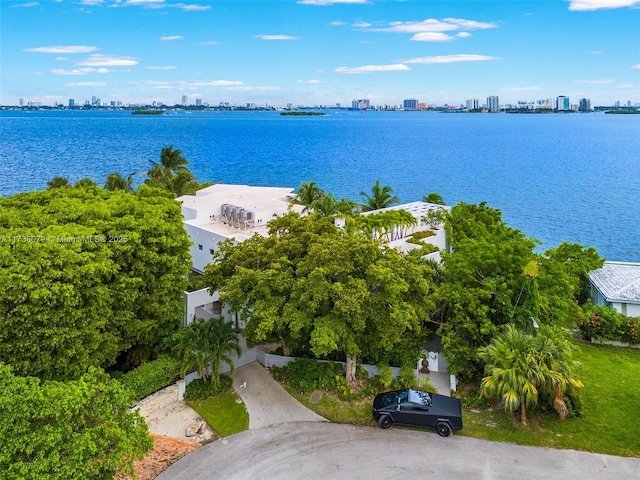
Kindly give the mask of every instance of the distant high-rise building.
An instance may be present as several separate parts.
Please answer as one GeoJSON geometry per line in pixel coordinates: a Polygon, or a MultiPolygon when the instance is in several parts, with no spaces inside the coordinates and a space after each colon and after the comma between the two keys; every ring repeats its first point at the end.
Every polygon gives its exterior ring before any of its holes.
{"type": "Polygon", "coordinates": [[[405,99],[403,102],[403,106],[404,110],[417,110],[418,106],[418,100],[416,99],[405,99]]]}
{"type": "Polygon", "coordinates": [[[620,101],[615,101],[614,106],[616,107],[620,107],[620,101]]]}
{"type": "Polygon", "coordinates": [[[22,107],[24,106],[24,100],[25,99],[21,98],[19,100],[19,106],[22,107]]]}
{"type": "Polygon", "coordinates": [[[422,103],[418,103],[418,110],[428,110],[428,103],[424,102],[420,102],[422,103]]]}
{"type": "Polygon", "coordinates": [[[487,109],[491,112],[499,112],[500,110],[499,101],[499,97],[497,96],[490,96],[488,97],[487,98],[487,109]]]}
{"type": "Polygon", "coordinates": [[[184,94],[181,98],[181,105],[183,106],[187,106],[188,97],[185,95],[184,94]]]}
{"type": "Polygon", "coordinates": [[[585,98],[581,98],[579,102],[579,111],[589,111],[591,110],[590,99],[585,98]]]}
{"type": "Polygon", "coordinates": [[[198,98],[195,100],[195,104],[197,107],[202,106],[202,99],[198,98]]]}
{"type": "Polygon", "coordinates": [[[469,110],[479,110],[479,99],[468,99],[466,102],[466,109],[469,110]]]}
{"type": "Polygon", "coordinates": [[[370,100],[368,99],[360,99],[356,100],[352,100],[352,107],[353,109],[362,110],[369,109],[370,107],[370,100]]]}
{"type": "Polygon", "coordinates": [[[562,95],[557,97],[557,101],[556,110],[559,111],[568,111],[571,109],[570,98],[562,95]]]}
{"type": "Polygon", "coordinates": [[[631,107],[632,104],[630,100],[628,100],[626,104],[627,107],[631,107]]]}

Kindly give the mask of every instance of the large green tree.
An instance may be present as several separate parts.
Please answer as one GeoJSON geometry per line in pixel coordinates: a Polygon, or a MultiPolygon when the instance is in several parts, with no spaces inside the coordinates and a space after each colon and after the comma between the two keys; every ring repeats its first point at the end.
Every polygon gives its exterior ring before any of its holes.
{"type": "Polygon", "coordinates": [[[290,213],[269,222],[269,237],[254,236],[241,244],[224,243],[205,272],[212,290],[220,289],[222,298],[248,322],[246,332],[249,338],[258,341],[277,336],[288,344],[308,344],[315,355],[324,356],[336,353],[343,354],[347,364],[346,377],[348,382],[354,381],[356,361],[359,356],[380,357],[402,341],[404,335],[419,335],[433,307],[430,297],[432,268],[419,261],[405,256],[363,235],[348,235],[327,218],[305,217],[290,213]]]}
{"type": "Polygon", "coordinates": [[[201,319],[196,319],[188,325],[180,329],[173,338],[175,343],[173,347],[176,357],[180,359],[182,367],[182,375],[186,375],[194,366],[204,381],[209,377],[212,385],[218,385],[220,367],[223,362],[227,364],[232,372],[235,368],[229,353],[235,352],[239,356],[241,351],[238,337],[232,324],[219,317],[205,320],[201,319]],[[209,365],[212,373],[207,372],[209,365]]]}
{"type": "Polygon", "coordinates": [[[129,412],[131,398],[128,392],[118,383],[99,371],[92,369],[76,381],[62,382],[51,381],[43,382],[37,378],[14,376],[10,367],[0,363],[0,470],[2,478],[8,480],[38,479],[57,480],[77,479],[82,480],[113,479],[115,474],[131,474],[133,461],[142,457],[154,444],[143,418],[136,412],[129,412]]]}
{"type": "Polygon", "coordinates": [[[442,254],[444,279],[436,294],[439,307],[437,318],[452,373],[468,378],[479,377],[483,370],[476,354],[476,348],[487,345],[500,326],[512,323],[524,330],[535,321],[541,324],[550,323],[571,324],[581,313],[574,299],[575,285],[560,262],[535,252],[537,241],[528,238],[521,232],[508,226],[502,219],[500,211],[481,204],[458,204],[452,208],[446,222],[452,251],[442,254]]]}
{"type": "Polygon", "coordinates": [[[183,294],[190,265],[188,237],[183,227],[180,208],[171,195],[143,186],[134,194],[117,191],[111,192],[94,187],[44,190],[0,199],[0,361],[12,365],[17,374],[62,380],[77,378],[91,366],[107,367],[114,363],[119,354],[140,345],[155,345],[160,337],[175,330],[183,313],[183,294]]]}

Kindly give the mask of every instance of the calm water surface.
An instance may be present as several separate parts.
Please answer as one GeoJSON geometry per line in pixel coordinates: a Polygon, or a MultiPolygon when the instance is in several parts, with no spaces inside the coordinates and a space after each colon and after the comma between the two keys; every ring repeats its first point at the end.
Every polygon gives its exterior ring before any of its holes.
{"type": "Polygon", "coordinates": [[[74,181],[87,176],[101,184],[110,172],[139,173],[138,182],[142,181],[150,159],[158,159],[161,147],[171,145],[182,150],[199,181],[297,187],[303,181],[315,181],[326,191],[358,201],[360,191],[369,190],[377,178],[405,202],[414,201],[433,190],[441,194],[448,204],[483,201],[502,211],[506,222],[542,242],[541,248],[553,247],[564,240],[596,247],[609,260],[640,261],[640,115],[569,114],[565,115],[447,114],[428,112],[334,112],[324,117],[286,117],[274,112],[181,112],[159,116],[135,116],[128,112],[39,111],[0,113],[0,196],[47,187],[46,182],[58,174],[74,181]]]}

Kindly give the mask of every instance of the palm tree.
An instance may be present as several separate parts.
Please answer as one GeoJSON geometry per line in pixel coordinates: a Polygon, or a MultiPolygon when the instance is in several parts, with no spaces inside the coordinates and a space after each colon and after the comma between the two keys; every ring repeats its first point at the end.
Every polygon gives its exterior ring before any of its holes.
{"type": "Polygon", "coordinates": [[[303,213],[311,209],[313,204],[321,200],[325,197],[325,192],[317,186],[316,182],[312,181],[308,183],[303,182],[298,189],[296,196],[296,198],[292,203],[304,206],[303,213]]]}
{"type": "Polygon", "coordinates": [[[194,319],[194,322],[183,328],[177,333],[175,339],[174,352],[181,362],[182,366],[182,375],[188,373],[194,366],[205,382],[208,376],[212,385],[218,385],[220,365],[225,362],[233,372],[234,366],[229,354],[235,351],[239,357],[241,353],[239,341],[232,324],[219,317],[206,320],[194,319]],[[207,366],[211,367],[210,377],[207,373],[207,366]]]}
{"type": "Polygon", "coordinates": [[[523,425],[527,425],[526,408],[537,405],[539,396],[538,387],[544,383],[544,376],[537,361],[534,337],[516,328],[512,325],[507,325],[506,330],[493,338],[488,346],[479,348],[478,356],[485,362],[485,373],[488,375],[481,379],[481,393],[486,395],[501,398],[507,411],[514,411],[520,408],[520,418],[523,425]]]}
{"type": "Polygon", "coordinates": [[[133,193],[133,179],[135,172],[130,174],[126,179],[119,173],[115,172],[108,175],[105,184],[104,188],[109,191],[122,190],[128,193],[133,193]]]}
{"type": "Polygon", "coordinates": [[[56,176],[51,180],[47,182],[47,188],[49,189],[60,188],[65,188],[70,187],[70,184],[68,179],[64,177],[60,176],[56,176]]]}
{"type": "Polygon", "coordinates": [[[180,167],[185,167],[189,163],[187,159],[183,156],[181,150],[177,149],[173,149],[173,145],[167,146],[169,147],[162,148],[161,152],[160,161],[160,165],[166,170],[176,173],[180,167]]]}
{"type": "Polygon", "coordinates": [[[445,205],[445,203],[441,195],[435,192],[432,192],[427,195],[423,197],[423,202],[441,205],[445,205]]]}
{"type": "Polygon", "coordinates": [[[371,196],[365,192],[360,193],[361,196],[365,197],[366,201],[363,205],[363,210],[366,211],[376,210],[389,207],[400,202],[400,199],[392,194],[393,192],[392,188],[388,186],[381,186],[379,180],[376,180],[376,182],[371,190],[371,196]]]}
{"type": "Polygon", "coordinates": [[[98,185],[93,180],[87,177],[81,179],[74,183],[73,187],[76,188],[96,187],[98,185]]]}
{"type": "Polygon", "coordinates": [[[545,382],[544,389],[552,399],[553,406],[561,419],[567,418],[569,412],[564,399],[565,394],[575,391],[583,386],[582,382],[575,378],[574,371],[582,366],[579,362],[573,360],[573,348],[561,330],[548,327],[541,327],[536,337],[536,346],[538,353],[540,368],[545,372],[545,382]]]}

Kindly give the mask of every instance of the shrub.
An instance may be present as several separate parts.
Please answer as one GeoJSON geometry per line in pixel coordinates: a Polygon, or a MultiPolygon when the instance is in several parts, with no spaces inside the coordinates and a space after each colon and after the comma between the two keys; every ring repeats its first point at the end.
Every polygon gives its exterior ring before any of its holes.
{"type": "Polygon", "coordinates": [[[393,383],[393,374],[390,365],[379,365],[379,374],[374,378],[377,382],[383,389],[388,390],[390,389],[393,383]]]}
{"type": "Polygon", "coordinates": [[[154,360],[143,364],[139,367],[123,375],[119,380],[133,395],[134,401],[138,401],[155,392],[173,383],[178,377],[180,369],[179,361],[169,356],[161,356],[154,360]]]}
{"type": "Polygon", "coordinates": [[[587,309],[585,318],[578,322],[578,326],[583,335],[590,338],[595,338],[600,341],[618,341],[632,343],[640,343],[640,320],[627,317],[620,313],[610,308],[602,306],[593,306],[587,309]]]}
{"type": "MultiPolygon", "coordinates": [[[[435,236],[435,232],[431,230],[422,230],[424,231],[419,231],[412,233],[409,237],[412,239],[419,240],[433,236],[435,236]]],[[[409,241],[411,240],[406,240],[409,241]]]]}
{"type": "Polygon", "coordinates": [[[221,374],[218,382],[215,386],[208,381],[205,382],[201,379],[196,379],[187,385],[184,395],[184,399],[188,400],[205,399],[209,397],[230,391],[232,386],[232,378],[227,375],[221,374]]]}
{"type": "Polygon", "coordinates": [[[417,380],[415,375],[415,371],[413,367],[409,365],[405,365],[401,367],[399,375],[394,381],[394,388],[400,389],[409,388],[416,388],[417,384],[417,380]]]}
{"type": "Polygon", "coordinates": [[[461,405],[462,403],[463,408],[476,409],[485,409],[489,408],[493,405],[495,400],[491,398],[481,395],[476,390],[471,390],[464,394],[460,395],[461,405]]]}
{"type": "Polygon", "coordinates": [[[336,389],[336,376],[344,375],[344,367],[340,364],[332,362],[319,362],[307,359],[298,359],[289,363],[284,369],[284,375],[287,382],[292,386],[301,392],[309,392],[318,389],[336,389]]]}

